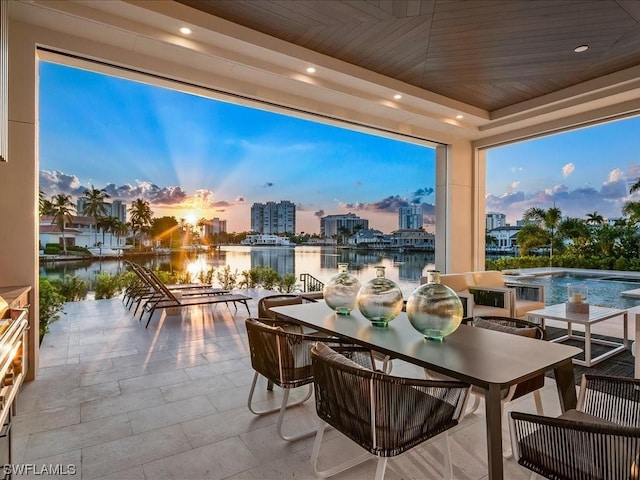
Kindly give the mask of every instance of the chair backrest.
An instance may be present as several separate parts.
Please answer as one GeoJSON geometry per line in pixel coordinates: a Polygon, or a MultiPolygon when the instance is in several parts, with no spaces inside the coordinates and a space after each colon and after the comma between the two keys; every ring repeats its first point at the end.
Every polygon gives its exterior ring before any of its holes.
{"type": "Polygon", "coordinates": [[[461,382],[414,379],[392,376],[365,368],[319,342],[312,350],[316,405],[318,416],[374,455],[387,456],[397,455],[456,425],[462,414],[463,408],[470,385],[461,382]]]}
{"type": "Polygon", "coordinates": [[[251,362],[253,369],[280,387],[292,388],[312,382],[311,359],[310,351],[317,339],[303,334],[287,331],[278,326],[271,326],[267,324],[271,319],[262,319],[248,318],[245,322],[248,337],[251,362]]]}
{"type": "MultiPolygon", "coordinates": [[[[527,321],[514,318],[494,316],[484,316],[480,317],[474,317],[473,322],[474,326],[503,332],[542,340],[546,339],[546,331],[539,325],[527,321]]],[[[544,387],[545,379],[544,373],[524,381],[516,385],[515,390],[511,398],[513,400],[544,387]]]]}
{"type": "Polygon", "coordinates": [[[178,299],[159,278],[152,270],[146,267],[141,267],[142,274],[145,275],[151,287],[155,289],[159,293],[163,295],[167,299],[179,303],[178,299]]]}
{"type": "Polygon", "coordinates": [[[279,294],[277,295],[272,295],[261,298],[258,302],[258,317],[275,319],[276,317],[274,313],[270,309],[274,307],[291,305],[302,304],[304,299],[300,295],[294,294],[279,294]]]}
{"type": "Polygon", "coordinates": [[[567,480],[594,480],[640,479],[640,428],[594,422],[578,421],[560,418],[553,418],[516,412],[511,412],[511,430],[514,441],[514,456],[519,464],[546,478],[561,478],[567,480]]]}
{"type": "Polygon", "coordinates": [[[494,287],[501,288],[505,287],[505,282],[503,274],[501,271],[476,271],[470,273],[473,280],[473,285],[479,286],[494,287]]]}

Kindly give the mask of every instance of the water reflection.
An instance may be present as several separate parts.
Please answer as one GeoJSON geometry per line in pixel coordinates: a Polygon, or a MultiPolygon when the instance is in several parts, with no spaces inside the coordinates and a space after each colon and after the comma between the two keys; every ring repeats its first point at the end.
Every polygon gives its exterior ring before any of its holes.
{"type": "MultiPolygon", "coordinates": [[[[272,247],[223,246],[218,250],[207,253],[181,253],[168,256],[145,256],[132,258],[137,262],[151,268],[175,272],[181,272],[188,268],[192,278],[197,279],[199,273],[229,265],[232,271],[240,272],[258,267],[271,267],[282,276],[293,272],[299,279],[300,274],[307,273],[324,282],[336,273],[338,263],[348,263],[350,271],[363,283],[375,276],[375,267],[381,265],[386,267],[386,276],[403,287],[416,287],[423,272],[434,267],[435,258],[433,253],[409,253],[374,251],[365,252],[327,247],[313,247],[303,246],[294,248],[272,247]]],[[[40,265],[40,275],[52,278],[62,277],[66,274],[78,276],[89,281],[93,287],[97,275],[105,271],[113,275],[125,270],[124,262],[120,259],[105,259],[93,261],[46,263],[40,265]]]]}

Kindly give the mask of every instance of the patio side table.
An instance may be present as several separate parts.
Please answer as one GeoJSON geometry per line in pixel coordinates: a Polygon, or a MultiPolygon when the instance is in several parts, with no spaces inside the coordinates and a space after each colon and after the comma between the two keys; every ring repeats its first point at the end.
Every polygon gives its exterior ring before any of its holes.
{"type": "Polygon", "coordinates": [[[544,328],[546,319],[567,322],[567,334],[550,341],[555,342],[561,342],[571,339],[584,341],[585,360],[573,358],[574,364],[590,367],[629,348],[628,335],[628,310],[591,305],[588,313],[566,312],[566,305],[562,303],[527,312],[526,317],[529,322],[540,323],[544,328]],[[591,334],[591,325],[619,316],[623,316],[623,343],[594,338],[591,334]],[[592,356],[592,344],[609,346],[613,348],[595,357],[592,356]],[[585,330],[584,336],[575,334],[572,328],[573,323],[583,325],[585,330]]]}

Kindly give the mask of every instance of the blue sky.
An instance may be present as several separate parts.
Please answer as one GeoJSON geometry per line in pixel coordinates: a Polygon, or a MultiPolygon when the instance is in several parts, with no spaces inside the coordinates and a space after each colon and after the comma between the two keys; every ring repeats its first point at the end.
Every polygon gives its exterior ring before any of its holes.
{"type": "Polygon", "coordinates": [[[297,232],[319,233],[319,215],[353,212],[370,220],[370,227],[388,232],[398,227],[397,207],[411,203],[424,203],[425,220],[432,230],[434,194],[435,154],[434,149],[231,104],[45,62],[40,63],[40,186],[46,194],[68,193],[76,197],[91,185],[106,189],[112,197],[128,202],[141,197],[149,201],[156,216],[174,215],[178,218],[223,218],[228,220],[228,232],[250,230],[250,207],[255,202],[290,200],[297,204],[297,232]]]}
{"type": "Polygon", "coordinates": [[[640,117],[636,117],[489,150],[487,158],[487,211],[506,213],[508,222],[514,224],[528,207],[549,208],[555,204],[567,216],[582,218],[588,213],[598,212],[606,218],[616,218],[621,216],[621,207],[627,200],[640,201],[640,194],[629,195],[629,187],[640,175],[640,117]]]}
{"type": "MultiPolygon", "coordinates": [[[[76,197],[92,184],[129,203],[138,197],[148,200],[156,216],[174,215],[178,218],[226,218],[229,231],[244,231],[250,228],[250,206],[255,202],[290,200],[297,204],[297,232],[318,233],[320,215],[352,212],[370,220],[370,226],[388,232],[398,228],[397,207],[417,202],[424,205],[426,229],[433,232],[435,154],[430,148],[195,96],[41,61],[40,66],[40,184],[45,194],[68,193],[76,197]]],[[[629,198],[628,187],[640,174],[640,117],[489,150],[487,159],[487,212],[504,212],[512,225],[529,206],[559,207],[565,215],[580,217],[595,211],[609,218],[619,217],[622,204],[629,199],[640,200],[640,194],[629,198]]]]}

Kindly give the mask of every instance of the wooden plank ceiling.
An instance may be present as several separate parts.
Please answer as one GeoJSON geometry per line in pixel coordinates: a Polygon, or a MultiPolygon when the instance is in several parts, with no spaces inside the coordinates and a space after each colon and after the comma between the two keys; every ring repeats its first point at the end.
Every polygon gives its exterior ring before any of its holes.
{"type": "Polygon", "coordinates": [[[532,99],[573,85],[640,64],[640,0],[263,0],[177,0],[182,3],[241,25],[421,88],[491,111],[532,99]],[[585,53],[575,53],[573,49],[585,44],[590,47],[585,53]]]}

